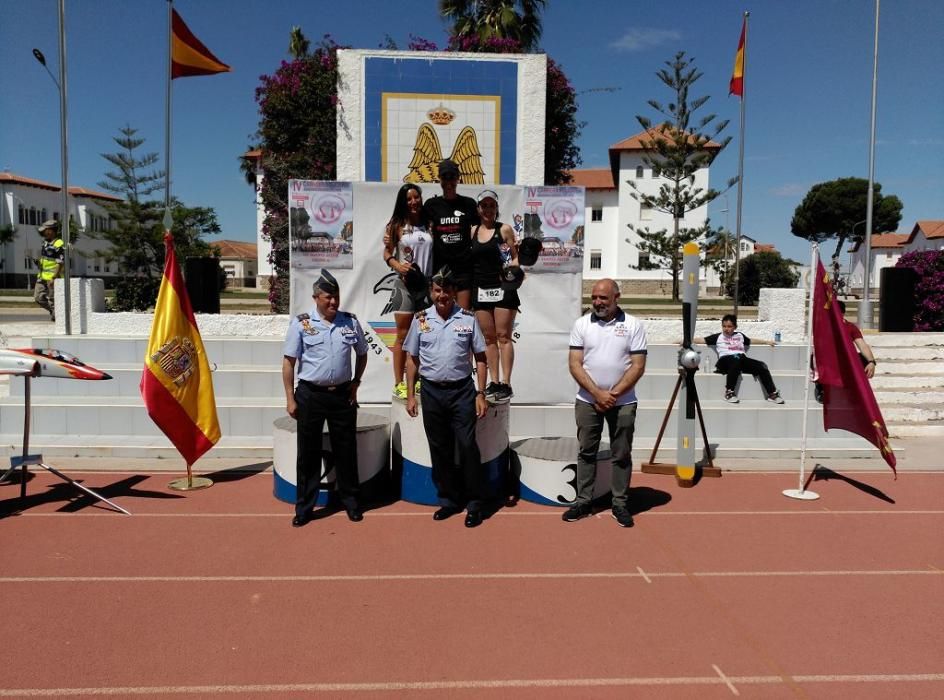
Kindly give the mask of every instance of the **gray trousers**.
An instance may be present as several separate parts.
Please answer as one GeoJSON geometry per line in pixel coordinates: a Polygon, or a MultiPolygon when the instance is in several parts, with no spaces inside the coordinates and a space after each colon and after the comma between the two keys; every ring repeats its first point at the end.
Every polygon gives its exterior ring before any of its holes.
{"type": "Polygon", "coordinates": [[[45,281],[37,278],[34,288],[34,301],[40,306],[53,315],[55,310],[54,299],[54,284],[55,280],[45,281]]]}
{"type": "Polygon", "coordinates": [[[577,483],[576,504],[589,505],[593,498],[598,453],[604,421],[608,428],[612,459],[612,471],[611,486],[613,507],[626,507],[632,466],[632,445],[637,404],[633,403],[614,407],[605,413],[598,413],[591,404],[578,400],[574,403],[579,448],[576,473],[577,483]]]}

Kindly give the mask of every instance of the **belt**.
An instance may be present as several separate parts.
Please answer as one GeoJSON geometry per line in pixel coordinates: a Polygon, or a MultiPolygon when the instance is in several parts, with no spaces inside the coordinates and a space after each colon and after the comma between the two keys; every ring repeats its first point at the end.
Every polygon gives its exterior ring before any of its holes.
{"type": "Polygon", "coordinates": [[[340,384],[332,386],[320,385],[315,384],[307,380],[303,380],[299,379],[299,384],[304,385],[311,390],[317,392],[333,392],[343,390],[349,388],[351,384],[351,381],[344,382],[340,384]]]}
{"type": "Polygon", "coordinates": [[[427,385],[442,389],[452,389],[459,388],[468,384],[471,380],[471,375],[460,380],[448,381],[437,381],[429,379],[423,376],[419,377],[422,385],[427,385]]]}

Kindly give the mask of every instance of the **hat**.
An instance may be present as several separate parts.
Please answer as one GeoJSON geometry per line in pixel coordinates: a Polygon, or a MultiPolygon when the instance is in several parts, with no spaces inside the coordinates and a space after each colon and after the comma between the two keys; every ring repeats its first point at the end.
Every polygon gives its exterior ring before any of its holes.
{"type": "Polygon", "coordinates": [[[508,266],[503,269],[501,273],[501,288],[507,291],[516,290],[522,285],[525,275],[524,271],[518,266],[508,266]]]}
{"type": "Polygon", "coordinates": [[[533,237],[525,237],[518,245],[518,259],[520,265],[531,266],[535,264],[542,249],[543,245],[540,239],[533,237]]]}
{"type": "Polygon", "coordinates": [[[414,262],[404,276],[404,284],[409,292],[416,294],[422,292],[427,291],[428,286],[427,281],[425,276],[417,264],[414,262]]]}
{"type": "Polygon", "coordinates": [[[449,158],[440,161],[438,170],[440,179],[444,176],[449,176],[458,178],[460,173],[457,164],[449,158]]]}
{"type": "Polygon", "coordinates": [[[455,287],[456,281],[453,273],[448,265],[444,265],[432,276],[431,281],[441,287],[447,287],[445,286],[455,287]]]}
{"type": "Polygon", "coordinates": [[[319,279],[313,284],[313,293],[323,292],[336,295],[339,293],[339,284],[332,274],[325,269],[321,268],[319,279]]]}
{"type": "Polygon", "coordinates": [[[490,190],[484,190],[477,196],[476,200],[479,204],[485,199],[492,198],[497,204],[498,200],[498,195],[494,191],[490,190]]]}
{"type": "Polygon", "coordinates": [[[50,219],[45,221],[38,227],[38,231],[41,233],[49,229],[58,230],[59,223],[56,219],[50,219]]]}

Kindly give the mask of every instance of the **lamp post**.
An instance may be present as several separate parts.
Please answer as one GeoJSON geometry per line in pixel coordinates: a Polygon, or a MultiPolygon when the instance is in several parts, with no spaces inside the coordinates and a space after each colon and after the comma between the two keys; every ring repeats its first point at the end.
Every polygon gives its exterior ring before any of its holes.
{"type": "Polygon", "coordinates": [[[57,80],[47,66],[45,57],[39,49],[34,48],[32,52],[37,61],[44,67],[58,89],[60,98],[60,117],[62,212],[60,219],[60,233],[62,237],[64,254],[63,269],[65,318],[64,323],[65,335],[71,335],[71,303],[70,276],[71,238],[68,187],[68,162],[66,69],[64,0],[58,0],[59,72],[60,80],[57,80]]]}

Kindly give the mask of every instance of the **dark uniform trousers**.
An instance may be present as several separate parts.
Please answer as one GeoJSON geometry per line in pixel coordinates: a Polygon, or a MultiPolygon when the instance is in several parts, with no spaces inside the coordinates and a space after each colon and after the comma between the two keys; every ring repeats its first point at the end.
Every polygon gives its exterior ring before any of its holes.
{"type": "Polygon", "coordinates": [[[359,482],[357,463],[356,430],[356,407],[350,404],[349,382],[341,385],[331,392],[304,381],[299,381],[295,391],[295,399],[297,406],[297,481],[296,514],[303,515],[309,514],[316,505],[321,477],[323,425],[327,422],[334,465],[337,492],[345,509],[358,506],[359,482]]]}
{"type": "Polygon", "coordinates": [[[769,370],[766,364],[742,354],[721,356],[715,364],[715,372],[726,374],[726,389],[734,391],[737,385],[737,381],[743,372],[758,377],[767,395],[772,394],[776,389],[769,370]]]}
{"type": "Polygon", "coordinates": [[[421,395],[423,422],[429,445],[432,464],[432,477],[442,506],[460,508],[464,506],[470,511],[480,510],[484,494],[484,481],[480,455],[475,433],[477,419],[475,407],[475,384],[471,377],[455,382],[436,382],[421,378],[421,395]]]}

